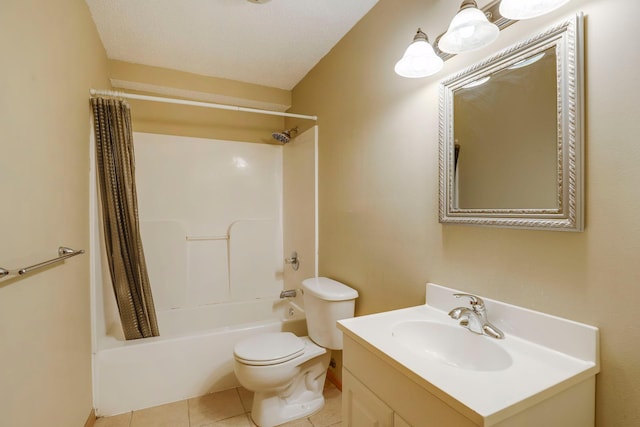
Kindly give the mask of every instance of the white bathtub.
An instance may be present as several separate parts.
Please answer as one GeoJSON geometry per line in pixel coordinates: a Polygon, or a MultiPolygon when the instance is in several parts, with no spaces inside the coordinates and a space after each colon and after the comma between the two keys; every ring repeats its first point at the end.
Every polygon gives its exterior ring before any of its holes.
{"type": "Polygon", "coordinates": [[[157,313],[161,336],[133,341],[125,341],[119,337],[109,336],[99,341],[99,349],[94,356],[94,402],[98,416],[109,416],[198,396],[239,386],[233,371],[233,349],[236,342],[245,337],[264,332],[289,331],[301,336],[306,335],[306,324],[303,311],[296,305],[286,300],[251,300],[251,301],[217,304],[190,309],[178,309],[157,313]]]}

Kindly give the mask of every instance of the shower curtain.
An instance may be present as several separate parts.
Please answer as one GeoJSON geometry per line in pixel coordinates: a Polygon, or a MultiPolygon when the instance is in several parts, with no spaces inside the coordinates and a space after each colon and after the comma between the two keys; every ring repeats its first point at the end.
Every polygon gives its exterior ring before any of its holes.
{"type": "Polygon", "coordinates": [[[93,109],[99,186],[102,210],[104,235],[110,273],[125,339],[129,340],[159,335],[154,304],[149,281],[140,234],[135,179],[135,163],[130,108],[124,100],[104,98],[91,98],[91,104],[93,109]]]}

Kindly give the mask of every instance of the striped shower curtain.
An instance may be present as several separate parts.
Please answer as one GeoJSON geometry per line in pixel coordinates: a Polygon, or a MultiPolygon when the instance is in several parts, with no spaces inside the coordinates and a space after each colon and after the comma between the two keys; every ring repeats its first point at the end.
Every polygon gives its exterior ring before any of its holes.
{"type": "Polygon", "coordinates": [[[92,98],[91,103],[93,110],[100,196],[101,201],[105,243],[110,273],[125,338],[129,340],[159,335],[155,310],[145,260],[140,234],[135,179],[135,163],[130,108],[124,100],[105,98],[92,98]]]}

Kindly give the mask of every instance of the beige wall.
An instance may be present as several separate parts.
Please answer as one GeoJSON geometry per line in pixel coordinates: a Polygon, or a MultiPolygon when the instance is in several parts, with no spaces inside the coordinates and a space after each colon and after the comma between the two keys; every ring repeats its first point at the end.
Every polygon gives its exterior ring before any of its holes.
{"type": "Polygon", "coordinates": [[[189,107],[159,103],[132,100],[128,102],[131,106],[133,127],[134,131],[140,132],[234,141],[274,144],[280,144],[271,137],[271,132],[284,130],[284,118],[277,116],[270,116],[243,112],[215,110],[197,107],[189,107]]]}
{"type": "MultiPolygon", "coordinates": [[[[88,213],[89,135],[89,88],[108,86],[106,56],[85,3],[81,0],[3,0],[0,16],[0,48],[4,54],[0,73],[3,93],[0,98],[0,183],[2,202],[0,209],[0,266],[7,268],[16,268],[54,257],[59,245],[88,249],[89,241],[88,213]]],[[[92,408],[89,285],[89,256],[82,255],[28,277],[0,281],[0,426],[14,427],[46,425],[72,427],[83,426],[92,408]]]]}
{"type": "MultiPolygon", "coordinates": [[[[251,108],[284,111],[291,105],[291,92],[286,90],[161,68],[110,60],[109,65],[109,76],[113,85],[119,90],[147,95],[180,98],[187,98],[200,101],[251,108]]],[[[130,100],[134,130],[141,132],[259,143],[280,144],[270,137],[272,132],[284,130],[284,119],[278,116],[177,105],[135,100],[130,100]]]]}
{"type": "Polygon", "coordinates": [[[636,319],[640,297],[640,224],[637,214],[640,210],[640,155],[638,110],[640,51],[640,28],[635,21],[640,11],[637,0],[574,0],[554,15],[517,23],[506,30],[492,47],[448,60],[443,71],[434,77],[414,80],[399,78],[392,69],[420,25],[433,39],[445,29],[459,4],[449,0],[383,0],[317,65],[293,91],[293,112],[319,114],[320,252],[320,274],[339,279],[359,290],[358,315],[423,303],[426,280],[599,326],[601,330],[602,371],[597,380],[597,418],[599,427],[635,426],[640,424],[640,324],[636,319]],[[536,231],[443,225],[438,223],[438,81],[580,9],[586,13],[586,230],[582,233],[536,231]]]}

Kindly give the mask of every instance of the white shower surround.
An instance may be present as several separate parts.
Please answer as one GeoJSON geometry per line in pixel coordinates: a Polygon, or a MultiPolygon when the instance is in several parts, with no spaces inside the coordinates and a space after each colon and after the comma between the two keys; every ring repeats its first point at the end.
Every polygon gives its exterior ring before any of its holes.
{"type": "MultiPolygon", "coordinates": [[[[143,240],[154,241],[152,245],[145,244],[161,336],[128,342],[123,340],[106,268],[99,224],[99,208],[94,171],[90,175],[91,198],[92,280],[92,309],[94,368],[94,405],[99,416],[107,416],[196,396],[237,386],[232,363],[233,345],[247,335],[285,330],[301,335],[307,334],[304,313],[295,303],[277,299],[284,282],[291,283],[300,279],[283,269],[282,226],[282,146],[276,146],[135,133],[137,177],[150,165],[158,170],[145,178],[137,178],[143,240]],[[188,201],[179,201],[168,192],[149,192],[148,185],[164,180],[164,189],[171,188],[180,176],[198,169],[208,172],[207,166],[218,173],[208,177],[226,183],[226,189],[233,188],[232,199],[240,202],[240,209],[252,214],[243,215],[223,204],[217,212],[196,212],[199,217],[186,221],[177,214],[182,207],[189,210],[188,201]],[[272,186],[271,199],[255,210],[255,198],[238,195],[238,186],[231,176],[220,177],[220,163],[232,164],[227,174],[240,173],[253,165],[263,169],[249,186],[263,195],[265,186],[272,186]],[[177,154],[165,151],[177,139],[183,149],[190,144],[197,146],[197,161],[191,164],[182,162],[183,169],[171,167],[167,177],[157,174],[164,169],[158,159],[165,155],[173,166],[180,164],[177,154]],[[209,165],[203,152],[217,144],[225,154],[209,165]],[[201,265],[184,263],[184,257],[193,257],[193,248],[204,244],[210,247],[194,257],[201,265]],[[173,238],[181,245],[191,245],[187,250],[161,247],[173,238]],[[187,240],[187,237],[227,236],[229,240],[187,240]],[[226,274],[213,271],[207,263],[218,256],[213,264],[218,270],[227,268],[226,274]],[[215,225],[205,220],[208,216],[222,219],[215,225]],[[247,238],[257,235],[262,244],[253,244],[247,238]],[[161,269],[166,261],[174,267],[161,269]],[[148,212],[162,212],[162,218],[148,212]],[[168,283],[179,284],[173,288],[166,287],[168,283]]],[[[293,174],[310,167],[314,170],[309,187],[313,202],[317,206],[317,127],[299,136],[300,146],[314,157],[310,164],[297,155],[293,174]]],[[[310,246],[302,249],[306,258],[301,273],[309,277],[317,274],[317,229],[302,234],[310,246]]],[[[91,165],[95,164],[94,141],[91,137],[91,165]]],[[[313,222],[317,226],[317,208],[313,222]]],[[[296,198],[295,191],[289,198],[296,198]]],[[[287,209],[299,209],[290,205],[287,209]]]]}
{"type": "Polygon", "coordinates": [[[141,133],[135,133],[136,177],[141,233],[157,312],[223,302],[275,297],[283,287],[282,212],[283,185],[282,178],[282,146],[141,133]]]}

